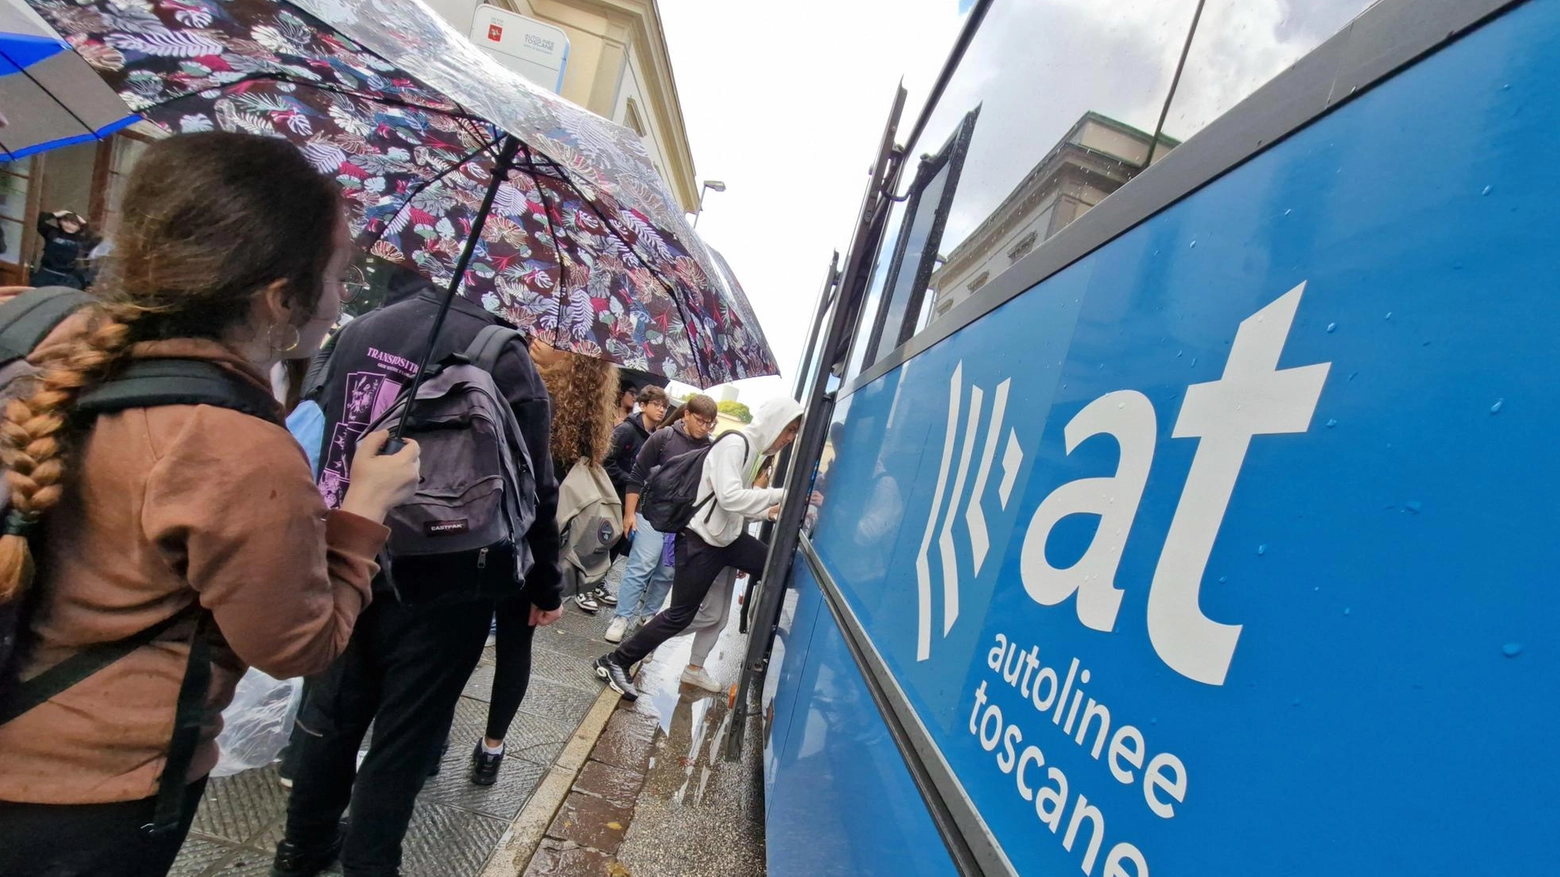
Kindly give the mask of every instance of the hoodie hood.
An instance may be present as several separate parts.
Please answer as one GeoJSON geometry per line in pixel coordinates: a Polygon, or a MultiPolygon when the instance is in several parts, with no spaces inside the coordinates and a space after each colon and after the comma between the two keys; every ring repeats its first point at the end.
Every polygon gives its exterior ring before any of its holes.
{"type": "Polygon", "coordinates": [[[754,412],[754,420],[743,429],[752,444],[752,453],[757,456],[762,456],[789,424],[804,413],[801,404],[790,398],[781,396],[767,400],[759,405],[754,412]]]}

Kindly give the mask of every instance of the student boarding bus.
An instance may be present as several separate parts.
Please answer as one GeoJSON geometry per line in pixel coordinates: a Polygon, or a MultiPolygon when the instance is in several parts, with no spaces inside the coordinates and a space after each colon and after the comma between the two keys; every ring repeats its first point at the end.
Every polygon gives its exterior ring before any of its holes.
{"type": "Polygon", "coordinates": [[[1143,0],[1119,3],[999,0],[974,4],[945,69],[924,95],[896,95],[850,245],[830,269],[796,387],[808,421],[783,471],[791,498],[775,530],[740,697],[760,714],[770,875],[1497,875],[1554,873],[1560,853],[1560,460],[1560,221],[1560,0],[1143,0]]]}

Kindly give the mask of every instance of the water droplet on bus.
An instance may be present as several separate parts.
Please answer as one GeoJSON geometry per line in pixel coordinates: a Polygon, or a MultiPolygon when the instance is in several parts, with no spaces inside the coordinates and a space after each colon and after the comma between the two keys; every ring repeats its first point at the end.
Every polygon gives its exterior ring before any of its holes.
{"type": "Polygon", "coordinates": [[[1260,544],[1257,549],[1257,554],[1260,556],[1265,555],[1267,548],[1267,544],[1260,544]]]}
{"type": "Polygon", "coordinates": [[[1326,330],[1327,333],[1334,333],[1337,327],[1337,323],[1333,322],[1327,325],[1326,330]]]}
{"type": "Polygon", "coordinates": [[[1492,191],[1493,187],[1491,185],[1487,185],[1481,190],[1481,195],[1485,196],[1489,195],[1492,191]]]}
{"type": "Polygon", "coordinates": [[[1189,248],[1195,248],[1197,244],[1198,243],[1194,240],[1189,243],[1189,248]]]}
{"type": "Polygon", "coordinates": [[[1507,657],[1515,657],[1521,654],[1523,648],[1522,644],[1515,642],[1509,642],[1504,645],[1501,652],[1507,657]]]}
{"type": "Polygon", "coordinates": [[[1493,415],[1497,414],[1502,410],[1504,402],[1504,398],[1499,398],[1490,408],[1490,413],[1493,415]]]}
{"type": "Polygon", "coordinates": [[[1343,615],[1348,616],[1351,614],[1351,610],[1349,607],[1345,607],[1343,611],[1343,615]]]}

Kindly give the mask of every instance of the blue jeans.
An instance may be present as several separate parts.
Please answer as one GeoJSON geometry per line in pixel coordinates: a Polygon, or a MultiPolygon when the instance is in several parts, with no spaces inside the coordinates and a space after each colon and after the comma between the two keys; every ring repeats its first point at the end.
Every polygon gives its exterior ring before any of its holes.
{"type": "Polygon", "coordinates": [[[617,617],[631,618],[639,614],[653,614],[659,610],[671,588],[673,579],[673,568],[662,563],[664,536],[653,528],[643,514],[637,514],[637,527],[630,550],[628,563],[618,590],[617,617]]]}

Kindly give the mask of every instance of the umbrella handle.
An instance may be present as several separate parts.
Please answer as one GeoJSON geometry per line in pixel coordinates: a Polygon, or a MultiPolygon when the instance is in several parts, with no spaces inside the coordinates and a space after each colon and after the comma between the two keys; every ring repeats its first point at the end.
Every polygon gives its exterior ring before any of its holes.
{"type": "Polygon", "coordinates": [[[390,436],[380,450],[378,455],[393,455],[398,453],[407,446],[406,440],[398,436],[390,436]]]}

